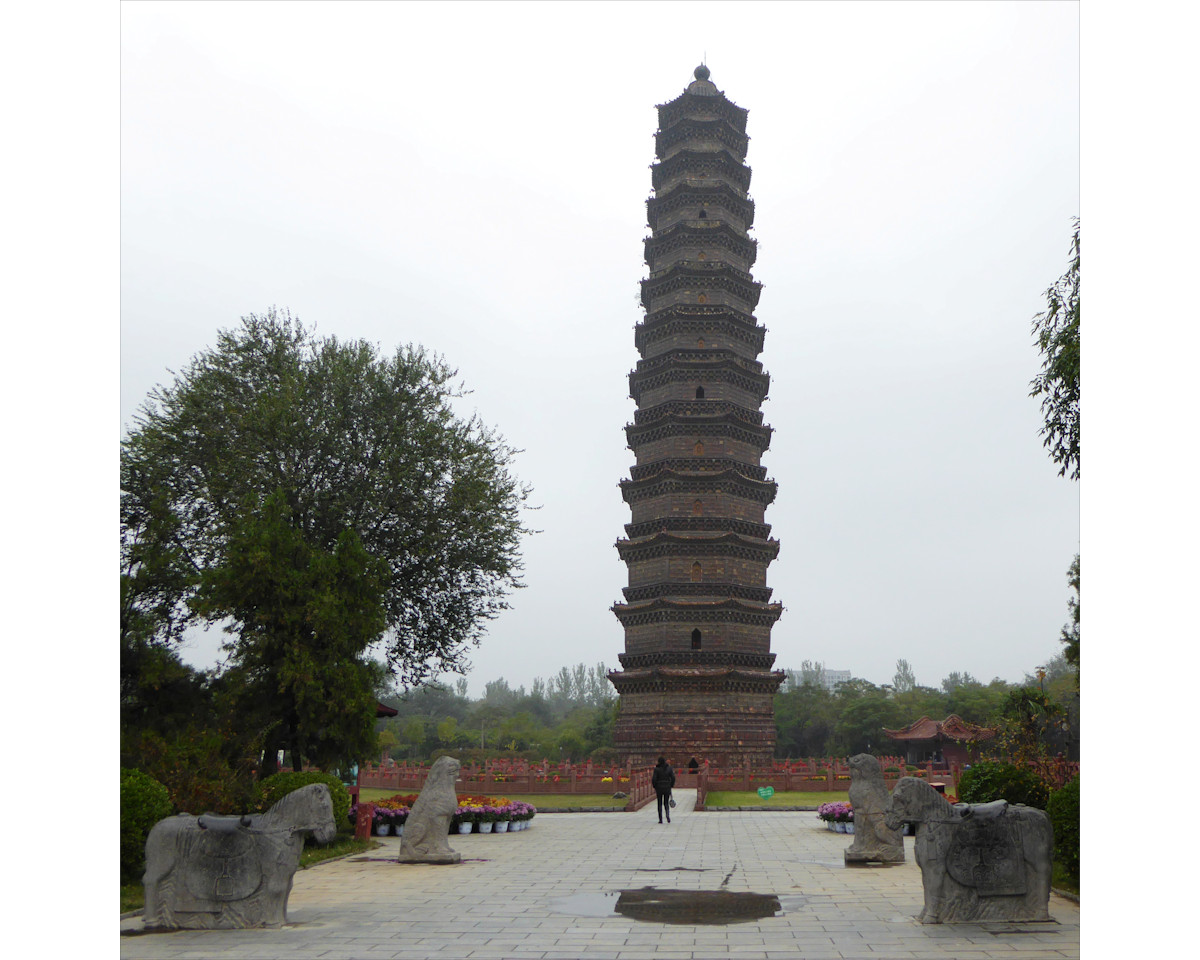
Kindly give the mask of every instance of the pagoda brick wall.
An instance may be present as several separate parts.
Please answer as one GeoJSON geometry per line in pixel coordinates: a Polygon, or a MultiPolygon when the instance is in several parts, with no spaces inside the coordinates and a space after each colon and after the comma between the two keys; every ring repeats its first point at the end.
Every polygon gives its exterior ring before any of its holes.
{"type": "Polygon", "coordinates": [[[608,674],[621,699],[614,739],[625,763],[650,764],[661,754],[680,768],[693,756],[722,766],[770,763],[776,742],[772,699],[784,675],[771,669],[770,630],[783,611],[767,584],[767,568],[779,550],[764,517],[776,489],[759,462],[772,436],[759,411],[771,381],[757,358],[765,340],[754,314],[762,288],[751,274],[758,244],[749,233],[755,216],[746,157],[746,111],[730,101],[710,81],[703,65],[682,95],[658,108],[657,161],[650,170],[654,194],[647,202],[646,277],[641,283],[645,316],[634,333],[640,358],[628,381],[638,412],[625,430],[635,461],[621,487],[632,514],[617,548],[629,571],[623,600],[612,607],[626,634],[620,670],[608,674]]]}

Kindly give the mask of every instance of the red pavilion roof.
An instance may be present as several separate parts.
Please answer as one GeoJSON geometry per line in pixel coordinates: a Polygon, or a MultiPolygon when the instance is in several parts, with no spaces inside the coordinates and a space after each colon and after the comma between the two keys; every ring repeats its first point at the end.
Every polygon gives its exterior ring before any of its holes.
{"type": "Polygon", "coordinates": [[[376,715],[377,719],[389,717],[393,717],[398,715],[398,710],[390,707],[377,700],[376,715]]]}
{"type": "Polygon", "coordinates": [[[956,715],[952,714],[942,721],[934,721],[924,716],[906,727],[895,730],[884,728],[883,732],[891,739],[908,741],[933,740],[976,741],[993,739],[997,730],[966,722],[956,715]]]}

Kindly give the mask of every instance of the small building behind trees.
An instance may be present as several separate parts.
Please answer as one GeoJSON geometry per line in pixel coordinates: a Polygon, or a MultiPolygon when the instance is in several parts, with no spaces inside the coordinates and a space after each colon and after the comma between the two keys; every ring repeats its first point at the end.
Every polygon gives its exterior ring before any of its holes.
{"type": "Polygon", "coordinates": [[[979,744],[994,739],[997,733],[996,729],[981,726],[962,720],[958,715],[952,714],[942,721],[934,721],[925,715],[902,729],[882,729],[886,736],[901,745],[908,763],[923,763],[931,760],[949,765],[965,765],[979,760],[979,744]]]}

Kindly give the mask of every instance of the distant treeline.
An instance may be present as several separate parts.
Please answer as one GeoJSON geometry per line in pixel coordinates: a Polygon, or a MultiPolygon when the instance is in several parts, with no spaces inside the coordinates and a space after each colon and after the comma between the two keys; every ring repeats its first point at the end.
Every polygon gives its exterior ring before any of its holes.
{"type": "MultiPolygon", "coordinates": [[[[775,699],[778,757],[845,756],[860,752],[893,752],[896,745],[883,734],[883,728],[898,729],[924,716],[940,720],[951,714],[982,725],[1033,724],[1049,750],[1078,758],[1078,673],[1060,654],[1015,684],[996,678],[985,684],[965,672],[951,672],[936,688],[919,685],[907,661],[899,660],[893,683],[878,685],[856,677],[828,689],[823,664],[804,660],[799,670],[786,670],[786,679],[775,699]],[[1044,700],[1041,716],[1026,716],[1044,700]]],[[[401,693],[384,694],[380,700],[398,710],[398,716],[379,723],[379,747],[395,759],[423,760],[447,751],[466,758],[519,755],[531,759],[615,761],[612,730],[620,706],[602,662],[591,666],[581,663],[514,690],[502,677],[486,684],[482,698],[470,699],[465,678],[451,685],[435,682],[401,693]]]]}

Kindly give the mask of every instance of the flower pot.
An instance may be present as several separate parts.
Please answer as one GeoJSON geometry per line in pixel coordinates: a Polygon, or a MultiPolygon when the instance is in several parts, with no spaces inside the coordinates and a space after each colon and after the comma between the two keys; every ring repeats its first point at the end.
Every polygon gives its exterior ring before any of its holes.
{"type": "Polygon", "coordinates": [[[845,824],[847,834],[854,834],[854,823],[851,821],[845,824]]]}
{"type": "Polygon", "coordinates": [[[494,826],[494,832],[499,833],[504,833],[508,831],[509,821],[497,821],[494,826]]]}
{"type": "Polygon", "coordinates": [[[843,834],[847,832],[846,828],[846,824],[842,822],[837,822],[835,826],[836,832],[843,834]]]}
{"type": "Polygon", "coordinates": [[[473,823],[469,821],[461,822],[457,825],[457,832],[460,834],[468,834],[472,832],[473,823]]]}
{"type": "Polygon", "coordinates": [[[374,822],[372,825],[372,833],[377,836],[385,836],[389,834],[390,830],[390,824],[381,822],[374,822]]]}
{"type": "Polygon", "coordinates": [[[393,824],[392,832],[394,836],[400,837],[403,836],[404,826],[403,822],[398,824],[393,824]]]}
{"type": "Polygon", "coordinates": [[[479,832],[484,834],[492,832],[493,828],[493,822],[481,822],[479,825],[479,832]]]}

